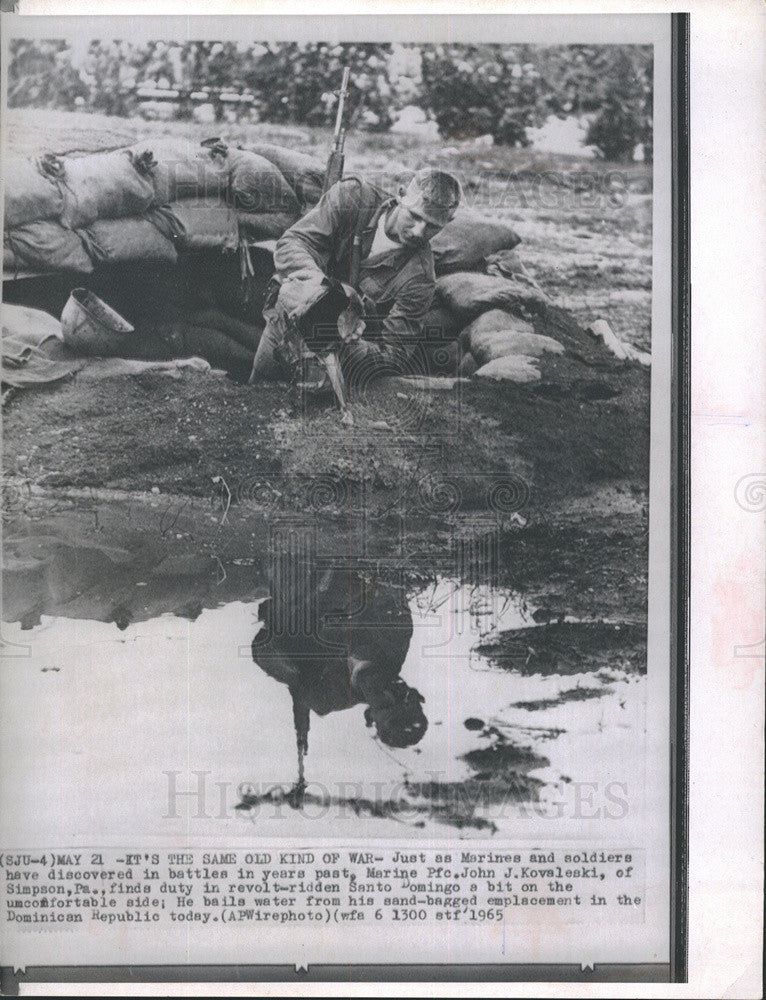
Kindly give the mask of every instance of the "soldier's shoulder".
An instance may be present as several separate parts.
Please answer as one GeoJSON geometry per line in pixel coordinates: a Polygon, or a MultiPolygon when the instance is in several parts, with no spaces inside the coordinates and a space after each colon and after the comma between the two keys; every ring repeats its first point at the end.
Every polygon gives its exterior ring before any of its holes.
{"type": "Polygon", "coordinates": [[[343,177],[338,183],[339,189],[345,195],[355,198],[360,198],[366,203],[372,203],[379,204],[391,198],[391,193],[358,174],[350,174],[343,177]]]}

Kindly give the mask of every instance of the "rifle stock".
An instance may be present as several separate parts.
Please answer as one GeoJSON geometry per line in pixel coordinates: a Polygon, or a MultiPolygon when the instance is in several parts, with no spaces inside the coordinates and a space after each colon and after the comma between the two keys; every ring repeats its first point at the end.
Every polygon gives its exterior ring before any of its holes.
{"type": "Polygon", "coordinates": [[[341,139],[340,149],[333,148],[328,160],[323,187],[323,194],[343,177],[343,173],[345,156],[343,150],[343,143],[345,136],[345,129],[341,139]]]}

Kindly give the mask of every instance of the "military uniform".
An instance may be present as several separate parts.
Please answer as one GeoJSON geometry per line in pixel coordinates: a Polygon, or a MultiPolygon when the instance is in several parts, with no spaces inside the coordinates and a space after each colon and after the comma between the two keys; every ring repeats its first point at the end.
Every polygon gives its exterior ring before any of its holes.
{"type": "Polygon", "coordinates": [[[297,609],[292,593],[276,593],[259,608],[264,626],[252,643],[253,658],[264,671],[289,687],[295,699],[321,716],[362,703],[375,702],[398,678],[407,655],[413,632],[412,618],[405,596],[398,587],[384,585],[354,571],[332,570],[323,575],[312,573],[312,585],[304,595],[305,605],[297,609]],[[295,628],[296,619],[302,623],[302,628],[295,628]]]}
{"type": "MultiPolygon", "coordinates": [[[[254,373],[274,377],[287,374],[279,348],[289,320],[301,314],[300,304],[282,302],[281,287],[294,274],[312,272],[343,285],[352,285],[360,295],[364,309],[364,339],[343,348],[350,359],[371,359],[389,363],[396,370],[406,370],[420,337],[424,320],[432,302],[435,291],[434,263],[430,244],[426,241],[413,245],[402,245],[374,254],[370,253],[380,218],[397,203],[395,199],[371,183],[349,176],[332,187],[311,211],[289,229],[278,242],[275,252],[275,279],[264,312],[268,322],[256,354],[254,373]],[[352,250],[356,238],[359,245],[359,276],[353,281],[352,250]]],[[[303,304],[302,314],[307,314],[315,302],[308,299],[303,304]]]]}

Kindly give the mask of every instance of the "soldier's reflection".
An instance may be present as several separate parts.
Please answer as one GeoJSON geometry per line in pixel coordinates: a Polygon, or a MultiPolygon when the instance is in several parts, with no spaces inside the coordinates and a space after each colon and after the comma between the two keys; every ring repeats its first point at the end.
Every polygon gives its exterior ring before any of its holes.
{"type": "Polygon", "coordinates": [[[403,748],[419,743],[428,725],[422,706],[424,699],[417,690],[407,685],[400,676],[413,632],[412,618],[403,590],[362,571],[341,569],[294,574],[272,584],[272,595],[260,605],[259,616],[264,625],[251,644],[254,661],[267,673],[287,686],[291,694],[298,751],[299,775],[291,795],[300,797],[305,787],[303,759],[307,751],[311,710],[321,716],[365,703],[364,717],[368,727],[374,726],[379,739],[390,747],[403,748]]]}

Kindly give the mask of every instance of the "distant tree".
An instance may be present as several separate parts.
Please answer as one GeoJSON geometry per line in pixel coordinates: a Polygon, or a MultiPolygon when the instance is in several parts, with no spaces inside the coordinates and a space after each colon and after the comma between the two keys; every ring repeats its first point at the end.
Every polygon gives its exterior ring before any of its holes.
{"type": "Polygon", "coordinates": [[[443,136],[461,139],[490,134],[499,142],[514,145],[528,145],[527,129],[541,123],[545,106],[543,98],[543,83],[535,62],[533,47],[524,45],[510,46],[485,45],[477,46],[453,46],[440,45],[422,47],[423,106],[432,111],[443,136]]]}
{"type": "MultiPolygon", "coordinates": [[[[81,65],[74,66],[66,42],[13,40],[9,70],[9,105],[72,108],[80,104],[113,115],[134,115],[139,105],[135,89],[142,84],[178,88],[187,94],[209,88],[219,118],[224,114],[218,91],[229,88],[250,92],[262,121],[332,126],[343,67],[351,67],[349,110],[353,127],[386,131],[404,104],[417,104],[436,121],[445,138],[466,139],[489,133],[500,144],[528,145],[528,131],[550,116],[589,115],[590,123],[585,140],[606,160],[629,161],[640,142],[647,160],[652,156],[652,51],[650,46],[596,45],[549,46],[513,45],[419,45],[300,43],[152,42],[137,46],[127,42],[92,41],[81,65]]],[[[194,102],[183,95],[176,114],[189,118],[194,102]]]]}
{"type": "Polygon", "coordinates": [[[593,119],[585,139],[604,159],[631,160],[636,145],[642,142],[646,158],[652,157],[652,56],[650,47],[610,45],[536,46],[424,46],[422,54],[423,107],[432,111],[443,135],[463,139],[489,132],[499,142],[515,145],[528,144],[527,129],[540,124],[548,116],[591,115],[593,119]]]}
{"type": "Polygon", "coordinates": [[[72,67],[66,42],[60,40],[50,41],[34,41],[23,39],[13,39],[10,44],[10,56],[8,80],[8,103],[10,107],[56,107],[66,109],[74,109],[78,98],[88,98],[88,89],[76,70],[72,67]]]}
{"type": "Polygon", "coordinates": [[[643,144],[645,158],[652,159],[652,132],[653,72],[652,51],[649,46],[593,45],[542,48],[537,53],[537,63],[545,83],[546,105],[551,113],[560,116],[575,114],[589,114],[592,118],[586,136],[586,143],[593,146],[602,158],[618,161],[630,161],[638,144],[643,144]]]}
{"type": "Polygon", "coordinates": [[[352,119],[358,123],[364,114],[369,125],[379,130],[386,130],[392,123],[387,66],[391,46],[387,44],[330,45],[325,43],[288,44],[271,44],[249,66],[243,74],[244,82],[257,97],[263,120],[277,122],[304,122],[310,125],[333,125],[337,105],[335,94],[340,85],[344,66],[350,66],[349,111],[352,119]]]}
{"type": "Polygon", "coordinates": [[[139,51],[126,43],[95,41],[90,44],[82,69],[82,77],[89,87],[89,107],[109,115],[128,116],[135,111],[137,103],[131,88],[146,63],[150,63],[153,53],[153,45],[139,51]]]}

